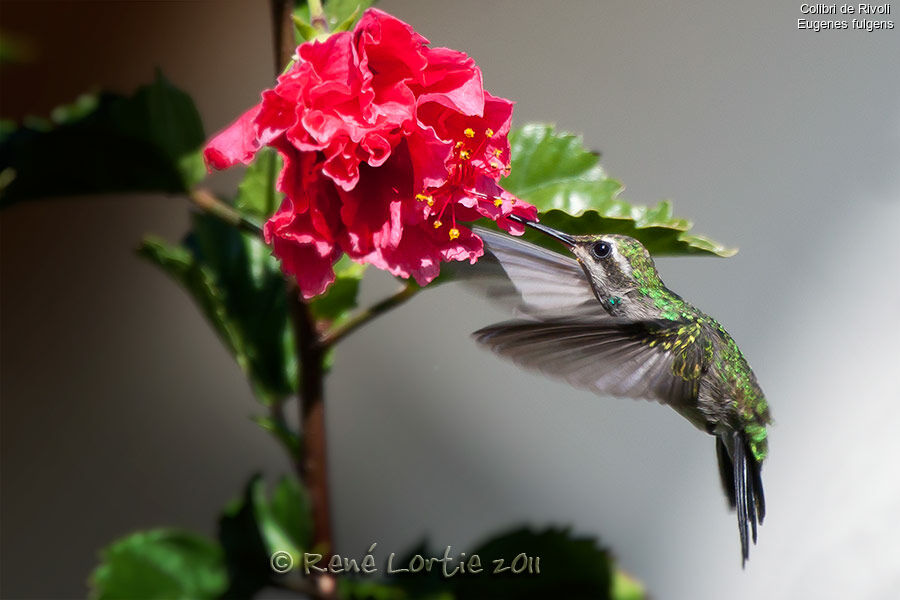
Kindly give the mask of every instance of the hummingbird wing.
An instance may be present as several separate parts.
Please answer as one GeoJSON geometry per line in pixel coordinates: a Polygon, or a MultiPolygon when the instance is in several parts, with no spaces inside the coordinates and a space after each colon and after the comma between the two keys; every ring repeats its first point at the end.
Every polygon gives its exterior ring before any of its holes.
{"type": "Polygon", "coordinates": [[[614,318],[572,318],[568,316],[537,320],[512,320],[486,327],[474,333],[475,340],[520,365],[566,381],[575,386],[604,395],[655,400],[676,407],[693,403],[697,396],[700,377],[708,368],[705,336],[700,328],[686,322],[662,320],[631,321],[614,318]]]}
{"type": "Polygon", "coordinates": [[[599,303],[579,263],[575,260],[514,237],[475,227],[474,231],[484,241],[487,254],[472,268],[467,269],[462,279],[472,286],[478,287],[491,299],[512,308],[514,312],[535,316],[546,314],[577,314],[604,317],[608,316],[599,303]]]}

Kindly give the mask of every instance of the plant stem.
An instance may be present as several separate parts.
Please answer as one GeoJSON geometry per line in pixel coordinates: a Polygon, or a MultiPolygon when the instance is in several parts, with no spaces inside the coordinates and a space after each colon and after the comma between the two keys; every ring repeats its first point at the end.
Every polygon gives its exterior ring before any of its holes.
{"type": "MultiPolygon", "coordinates": [[[[300,374],[299,411],[301,434],[301,455],[296,463],[299,477],[310,497],[313,520],[313,548],[328,560],[333,550],[327,465],[327,456],[324,402],[324,359],[327,348],[321,345],[315,319],[311,313],[308,304],[302,299],[299,288],[295,284],[288,286],[288,302],[298,355],[298,370],[300,374]]],[[[280,73],[291,59],[294,49],[293,0],[270,0],[273,19],[273,41],[275,56],[275,74],[280,73]]],[[[335,597],[335,580],[329,576],[320,576],[315,579],[316,592],[312,596],[323,599],[335,597]]],[[[321,2],[318,6],[321,15],[321,2]]]]}
{"type": "Polygon", "coordinates": [[[280,74],[291,59],[296,46],[294,36],[294,27],[292,19],[294,0],[270,0],[270,6],[272,14],[274,60],[275,75],[280,74]]]}
{"type": "Polygon", "coordinates": [[[321,0],[308,0],[308,4],[310,13],[310,25],[318,31],[322,33],[329,33],[329,28],[326,16],[325,16],[321,0]]]}
{"type": "Polygon", "coordinates": [[[395,294],[361,311],[342,324],[323,335],[320,339],[320,344],[326,349],[332,347],[349,334],[366,324],[380,315],[402,304],[414,296],[421,288],[413,283],[408,283],[404,288],[395,294]]]}
{"type": "Polygon", "coordinates": [[[291,315],[298,352],[300,375],[300,388],[301,454],[298,473],[309,493],[312,506],[313,522],[313,547],[327,558],[332,551],[329,493],[327,473],[327,457],[324,403],[324,360],[326,349],[319,341],[315,320],[310,311],[308,304],[301,299],[299,289],[293,285],[288,290],[291,315]]]}
{"type": "Polygon", "coordinates": [[[228,224],[255,235],[261,238],[263,237],[263,231],[259,224],[249,218],[214,196],[209,190],[202,188],[198,188],[190,191],[189,198],[193,205],[201,210],[218,218],[228,224]]]}

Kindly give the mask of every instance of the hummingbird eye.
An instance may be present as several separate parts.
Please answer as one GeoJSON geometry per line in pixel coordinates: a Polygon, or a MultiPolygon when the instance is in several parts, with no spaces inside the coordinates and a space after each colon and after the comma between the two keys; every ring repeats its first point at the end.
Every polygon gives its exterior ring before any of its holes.
{"type": "Polygon", "coordinates": [[[611,254],[612,250],[612,246],[609,242],[603,241],[598,241],[593,244],[590,251],[592,256],[596,259],[602,259],[607,257],[611,254]]]}

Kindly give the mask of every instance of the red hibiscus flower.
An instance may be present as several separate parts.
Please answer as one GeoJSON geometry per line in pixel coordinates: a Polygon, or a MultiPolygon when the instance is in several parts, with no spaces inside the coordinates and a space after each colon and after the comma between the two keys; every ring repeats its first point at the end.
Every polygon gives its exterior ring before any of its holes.
{"type": "Polygon", "coordinates": [[[439,274],[441,261],[462,260],[476,261],[483,252],[482,241],[461,223],[488,217],[510,232],[520,235],[523,226],[507,218],[510,214],[534,220],[537,209],[505,192],[497,182],[509,170],[509,131],[513,103],[483,91],[481,71],[466,54],[449,49],[428,47],[428,41],[404,23],[377,9],[368,9],[352,32],[342,32],[298,47],[295,64],[279,78],[275,88],[262,92],[262,101],[210,141],[203,154],[209,166],[219,169],[250,162],[262,145],[277,148],[285,163],[276,186],[286,196],[281,206],[265,225],[265,236],[286,273],[294,275],[305,298],[321,294],[334,279],[333,264],[344,252],[358,262],[371,264],[424,286],[439,274]]]}

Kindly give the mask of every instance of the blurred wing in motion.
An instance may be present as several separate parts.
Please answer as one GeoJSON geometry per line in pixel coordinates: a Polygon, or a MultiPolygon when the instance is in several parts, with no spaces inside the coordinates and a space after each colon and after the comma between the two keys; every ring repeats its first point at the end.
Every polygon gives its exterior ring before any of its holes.
{"type": "Polygon", "coordinates": [[[468,286],[477,288],[492,300],[512,309],[516,313],[533,316],[545,314],[588,315],[604,317],[606,313],[596,298],[586,276],[579,263],[575,260],[516,238],[476,227],[474,231],[485,243],[486,254],[479,262],[460,277],[468,286]]]}
{"type": "Polygon", "coordinates": [[[520,365],[566,381],[572,385],[603,395],[648,399],[675,406],[690,403],[697,397],[699,379],[708,367],[704,353],[700,350],[702,343],[693,344],[683,354],[664,351],[662,340],[672,340],[685,323],[663,320],[653,320],[634,322],[612,318],[558,318],[540,320],[513,320],[486,327],[472,334],[478,342],[520,365]]]}

